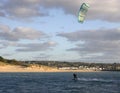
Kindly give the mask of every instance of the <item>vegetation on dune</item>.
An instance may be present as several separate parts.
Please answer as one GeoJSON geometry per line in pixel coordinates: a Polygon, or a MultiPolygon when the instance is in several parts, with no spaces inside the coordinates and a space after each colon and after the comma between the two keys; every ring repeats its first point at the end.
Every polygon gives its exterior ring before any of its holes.
{"type": "Polygon", "coordinates": [[[31,66],[42,67],[40,66],[44,67],[43,66],[55,68],[66,67],[77,67],[80,68],[78,67],[89,68],[95,67],[98,68],[102,68],[102,70],[120,70],[120,63],[93,63],[79,62],[67,62],[53,61],[18,61],[14,59],[10,60],[8,59],[4,59],[4,58],[0,56],[0,65],[7,65],[5,64],[12,65],[17,65],[27,67],[33,67],[31,66]]]}
{"type": "Polygon", "coordinates": [[[11,60],[7,59],[6,59],[0,56],[0,65],[16,65],[25,66],[26,67],[30,65],[24,63],[20,61],[18,61],[14,59],[11,60]]]}

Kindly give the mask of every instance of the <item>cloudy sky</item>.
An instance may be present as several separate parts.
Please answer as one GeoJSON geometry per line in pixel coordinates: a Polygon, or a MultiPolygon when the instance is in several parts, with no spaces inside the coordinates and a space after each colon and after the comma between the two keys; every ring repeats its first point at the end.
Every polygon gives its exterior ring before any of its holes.
{"type": "Polygon", "coordinates": [[[0,56],[11,59],[24,60],[48,60],[69,61],[100,62],[120,62],[120,6],[120,0],[100,0],[102,1],[96,0],[53,0],[0,0],[0,56]],[[77,19],[78,12],[81,5],[84,2],[89,4],[90,7],[85,20],[83,24],[79,23],[77,19]]]}

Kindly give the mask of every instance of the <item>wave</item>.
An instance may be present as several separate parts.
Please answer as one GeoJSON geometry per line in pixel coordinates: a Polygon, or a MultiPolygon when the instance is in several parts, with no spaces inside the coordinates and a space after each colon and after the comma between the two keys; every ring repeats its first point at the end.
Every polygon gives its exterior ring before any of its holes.
{"type": "Polygon", "coordinates": [[[118,82],[119,81],[120,83],[120,80],[110,79],[106,79],[94,78],[78,78],[78,81],[82,81],[91,82],[118,82]]]}

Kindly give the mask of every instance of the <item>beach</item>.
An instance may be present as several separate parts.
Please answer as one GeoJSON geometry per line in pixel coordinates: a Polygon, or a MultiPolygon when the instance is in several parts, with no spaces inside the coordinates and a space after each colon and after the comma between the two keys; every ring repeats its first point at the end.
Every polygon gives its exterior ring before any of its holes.
{"type": "Polygon", "coordinates": [[[32,65],[28,67],[21,66],[17,65],[0,65],[0,72],[97,72],[93,70],[61,70],[56,68],[58,67],[50,67],[42,65],[40,66],[36,65],[32,65]]]}

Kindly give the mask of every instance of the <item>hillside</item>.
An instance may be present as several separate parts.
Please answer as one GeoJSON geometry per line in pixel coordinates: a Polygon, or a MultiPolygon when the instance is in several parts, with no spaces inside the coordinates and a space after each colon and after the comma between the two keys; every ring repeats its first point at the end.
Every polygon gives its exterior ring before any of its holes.
{"type": "Polygon", "coordinates": [[[55,68],[47,66],[38,64],[27,64],[19,61],[13,60],[8,60],[1,57],[0,58],[0,72],[46,72],[57,71],[57,68],[53,67],[55,68]]]}
{"type": "Polygon", "coordinates": [[[52,61],[18,61],[14,59],[11,60],[7,59],[4,58],[0,56],[0,71],[2,72],[6,71],[6,72],[10,71],[13,72],[11,71],[16,72],[52,72],[61,71],[59,72],[63,71],[62,72],[65,70],[66,72],[67,70],[70,71],[74,70],[75,71],[102,71],[100,70],[105,71],[120,71],[120,64],[118,63],[96,63],[98,62],[94,63],[78,62],[68,62],[52,61]]]}

